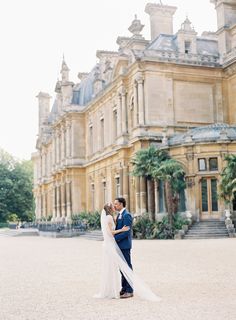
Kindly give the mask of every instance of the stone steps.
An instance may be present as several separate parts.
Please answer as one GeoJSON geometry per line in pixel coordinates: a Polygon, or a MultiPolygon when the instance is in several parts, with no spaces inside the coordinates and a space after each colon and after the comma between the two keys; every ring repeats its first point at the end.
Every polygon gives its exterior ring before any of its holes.
{"type": "Polygon", "coordinates": [[[18,234],[18,230],[3,229],[2,231],[0,228],[0,237],[15,236],[19,235],[18,234]]]}
{"type": "Polygon", "coordinates": [[[24,236],[38,236],[39,234],[38,230],[36,229],[16,229],[18,230],[12,229],[5,229],[1,230],[0,228],[0,237],[7,237],[24,236]]]}
{"type": "Polygon", "coordinates": [[[95,231],[90,231],[84,232],[84,233],[80,235],[80,237],[85,238],[89,240],[103,241],[103,237],[102,232],[101,230],[93,230],[95,231]]]}
{"type": "Polygon", "coordinates": [[[185,236],[184,239],[210,239],[223,238],[227,238],[229,237],[227,229],[225,225],[224,221],[210,220],[206,220],[208,221],[203,221],[195,223],[188,231],[185,236]]]}

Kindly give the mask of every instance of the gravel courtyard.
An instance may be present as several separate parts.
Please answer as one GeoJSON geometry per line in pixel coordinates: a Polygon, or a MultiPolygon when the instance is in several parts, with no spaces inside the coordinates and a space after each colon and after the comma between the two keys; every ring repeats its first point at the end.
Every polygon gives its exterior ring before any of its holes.
{"type": "Polygon", "coordinates": [[[147,302],[136,297],[129,299],[100,300],[92,297],[98,290],[99,285],[101,250],[102,242],[83,239],[82,238],[58,239],[35,237],[0,237],[0,320],[9,320],[104,320],[108,319],[153,320],[236,320],[236,239],[158,241],[134,240],[132,254],[134,268],[147,284],[162,298],[162,302],[147,302]]]}

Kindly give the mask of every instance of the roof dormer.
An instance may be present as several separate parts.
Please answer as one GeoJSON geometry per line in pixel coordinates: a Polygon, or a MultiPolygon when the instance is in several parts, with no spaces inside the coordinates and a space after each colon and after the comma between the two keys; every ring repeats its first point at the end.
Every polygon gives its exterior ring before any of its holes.
{"type": "Polygon", "coordinates": [[[181,28],[177,33],[177,38],[178,48],[180,53],[189,54],[196,54],[197,52],[197,44],[196,46],[197,40],[197,33],[194,29],[190,20],[186,17],[185,21],[182,23],[181,28]]]}

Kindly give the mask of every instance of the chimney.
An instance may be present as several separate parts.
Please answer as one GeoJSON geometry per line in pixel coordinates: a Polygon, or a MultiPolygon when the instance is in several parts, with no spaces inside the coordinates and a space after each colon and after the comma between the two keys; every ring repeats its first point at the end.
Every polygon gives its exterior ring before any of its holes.
{"type": "Polygon", "coordinates": [[[37,96],[38,100],[39,116],[39,133],[41,132],[41,128],[44,126],[48,119],[50,111],[50,102],[51,96],[47,93],[40,92],[37,96]]]}
{"type": "Polygon", "coordinates": [[[148,3],[145,8],[145,12],[149,14],[150,16],[151,36],[151,40],[153,40],[159,36],[161,34],[168,34],[172,35],[173,33],[173,16],[176,11],[177,7],[160,4],[148,3]]]}

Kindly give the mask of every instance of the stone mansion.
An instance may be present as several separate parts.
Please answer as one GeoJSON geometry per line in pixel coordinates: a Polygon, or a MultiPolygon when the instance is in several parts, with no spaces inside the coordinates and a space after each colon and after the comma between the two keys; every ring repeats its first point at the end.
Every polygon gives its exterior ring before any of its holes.
{"type": "MultiPolygon", "coordinates": [[[[117,37],[118,51],[97,51],[98,62],[89,73],[78,73],[79,83],[70,82],[69,69],[63,58],[60,77],[55,86],[56,97],[50,107],[50,94],[41,92],[38,94],[39,124],[36,146],[37,151],[32,154],[34,165],[34,191],[37,219],[52,216],[53,221],[70,221],[72,215],[84,211],[100,210],[106,202],[112,201],[116,196],[126,197],[128,210],[136,214],[141,214],[147,211],[147,188],[145,178],[131,176],[132,167],[131,159],[140,148],[145,148],[152,144],[159,148],[165,148],[173,158],[182,163],[186,173],[187,188],[182,199],[182,210],[189,210],[198,219],[221,218],[224,211],[224,203],[218,199],[217,194],[220,173],[225,164],[224,157],[226,153],[236,153],[236,0],[208,0],[215,6],[218,29],[216,32],[204,32],[199,36],[187,17],[177,32],[173,34],[173,16],[177,8],[173,6],[154,3],[146,3],[145,11],[150,17],[151,34],[149,39],[145,39],[142,35],[143,24],[136,16],[128,29],[131,33],[130,37],[117,37]]],[[[165,210],[162,185],[155,185],[155,214],[162,216],[165,210]]]]}

